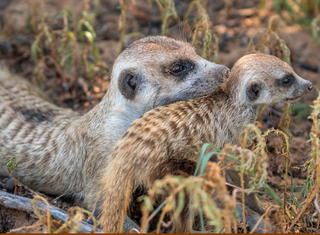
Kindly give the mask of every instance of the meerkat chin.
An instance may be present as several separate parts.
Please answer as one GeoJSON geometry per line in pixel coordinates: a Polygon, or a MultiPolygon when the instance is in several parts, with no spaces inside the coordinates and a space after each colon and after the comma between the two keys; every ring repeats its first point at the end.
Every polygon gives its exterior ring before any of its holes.
{"type": "MultiPolygon", "coordinates": [[[[123,212],[125,211],[127,193],[139,186],[149,189],[155,180],[163,177],[168,173],[175,174],[179,170],[193,174],[200,155],[201,146],[205,143],[212,143],[219,148],[223,148],[225,144],[239,144],[238,137],[248,124],[253,123],[256,119],[259,106],[274,103],[287,102],[303,95],[312,90],[312,84],[298,76],[288,64],[273,56],[261,54],[250,54],[239,59],[232,69],[226,84],[218,88],[212,93],[204,97],[196,98],[156,108],[146,113],[140,118],[134,121],[115,146],[107,166],[100,181],[101,186],[100,197],[101,214],[99,222],[105,232],[119,232],[122,225],[123,212]],[[193,168],[183,169],[185,161],[194,164],[193,168]]],[[[181,220],[174,224],[173,232],[192,232],[192,224],[187,214],[181,214],[181,220]]],[[[246,196],[247,206],[256,212],[263,213],[259,203],[254,194],[246,196]]],[[[240,185],[238,173],[230,171],[228,177],[235,185],[240,185]]]]}

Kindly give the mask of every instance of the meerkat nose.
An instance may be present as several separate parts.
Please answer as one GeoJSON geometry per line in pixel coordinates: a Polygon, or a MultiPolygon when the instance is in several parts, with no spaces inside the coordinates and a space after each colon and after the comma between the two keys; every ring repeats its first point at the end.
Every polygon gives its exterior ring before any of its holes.
{"type": "Polygon", "coordinates": [[[311,82],[307,87],[307,91],[310,92],[313,88],[313,86],[311,82]]]}
{"type": "Polygon", "coordinates": [[[227,81],[228,77],[229,79],[229,75],[230,69],[227,67],[223,66],[220,70],[220,72],[219,70],[221,77],[222,75],[222,79],[224,82],[227,81]]]}
{"type": "Polygon", "coordinates": [[[227,80],[229,77],[230,73],[230,69],[229,69],[225,72],[224,76],[224,80],[227,80]]]}

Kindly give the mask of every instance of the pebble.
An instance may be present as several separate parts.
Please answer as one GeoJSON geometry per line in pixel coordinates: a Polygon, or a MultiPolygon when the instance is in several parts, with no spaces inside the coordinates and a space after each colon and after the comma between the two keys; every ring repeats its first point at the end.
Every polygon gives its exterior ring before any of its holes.
{"type": "Polygon", "coordinates": [[[95,93],[99,93],[100,92],[100,88],[97,86],[93,86],[93,89],[95,93]]]}

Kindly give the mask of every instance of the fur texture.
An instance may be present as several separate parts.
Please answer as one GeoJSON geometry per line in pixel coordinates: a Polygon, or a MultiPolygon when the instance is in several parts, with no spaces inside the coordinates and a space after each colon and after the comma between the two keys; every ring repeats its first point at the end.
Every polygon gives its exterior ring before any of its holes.
{"type": "MultiPolygon", "coordinates": [[[[212,143],[219,148],[223,148],[226,143],[238,144],[238,137],[248,123],[253,123],[256,118],[259,106],[267,104],[285,102],[296,99],[312,89],[312,84],[298,76],[289,65],[277,58],[269,55],[253,54],[243,57],[236,63],[231,72],[230,77],[225,85],[220,87],[210,95],[204,97],[192,99],[153,109],[134,122],[116,144],[111,156],[110,161],[104,170],[104,174],[101,180],[101,201],[102,213],[99,222],[102,226],[104,232],[119,232],[125,207],[127,193],[139,186],[150,188],[155,180],[163,177],[168,173],[174,174],[180,169],[187,170],[183,168],[186,162],[191,163],[195,166],[188,169],[188,173],[193,175],[202,145],[207,142],[212,143]],[[292,83],[288,86],[287,76],[293,77],[292,83]]],[[[175,228],[174,232],[191,232],[191,224],[186,221],[181,221],[175,228]]],[[[252,195],[248,206],[257,211],[261,211],[258,203],[252,195]]],[[[238,181],[239,177],[237,173],[230,171],[229,179],[234,183],[240,185],[238,181]]]]}
{"type": "Polygon", "coordinates": [[[95,194],[93,189],[97,185],[96,178],[99,171],[107,162],[115,143],[123,134],[133,121],[151,109],[155,107],[186,99],[205,95],[217,88],[223,81],[223,76],[229,70],[224,66],[215,64],[205,60],[196,54],[194,49],[187,43],[162,36],[144,38],[135,42],[120,54],[114,64],[110,86],[102,101],[88,113],[82,116],[75,112],[57,107],[46,100],[42,94],[21,78],[8,72],[5,68],[0,70],[0,175],[7,175],[4,162],[11,157],[17,156],[18,166],[15,170],[15,176],[24,184],[35,190],[54,195],[69,194],[85,200],[84,207],[93,204],[89,198],[95,194]]]}

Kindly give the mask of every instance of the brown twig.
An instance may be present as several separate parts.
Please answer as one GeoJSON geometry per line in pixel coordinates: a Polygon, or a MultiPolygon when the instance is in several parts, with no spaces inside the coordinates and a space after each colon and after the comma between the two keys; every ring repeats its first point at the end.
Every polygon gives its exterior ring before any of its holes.
{"type": "Polygon", "coordinates": [[[289,228],[290,229],[287,229],[286,233],[290,233],[290,232],[293,227],[297,222],[306,210],[310,204],[314,199],[316,195],[319,191],[320,187],[320,185],[315,185],[314,190],[312,190],[312,192],[309,196],[305,201],[305,203],[298,213],[295,218],[292,222],[289,228]]]}

